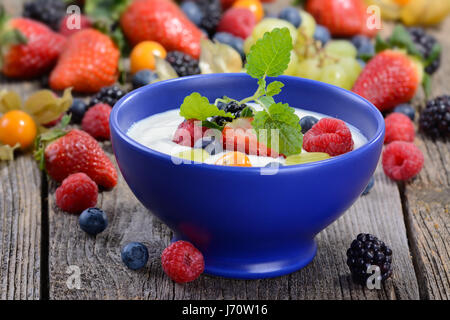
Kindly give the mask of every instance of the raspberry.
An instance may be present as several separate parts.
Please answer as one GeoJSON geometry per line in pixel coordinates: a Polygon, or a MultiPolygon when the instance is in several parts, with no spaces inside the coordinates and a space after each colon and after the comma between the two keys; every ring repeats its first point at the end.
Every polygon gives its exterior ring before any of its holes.
{"type": "Polygon", "coordinates": [[[56,200],[56,205],[63,210],[72,213],[79,213],[88,208],[95,206],[97,202],[98,192],[97,184],[88,176],[84,173],[76,173],[68,176],[56,190],[55,194],[56,200]]]}
{"type": "Polygon", "coordinates": [[[386,144],[390,143],[394,141],[400,141],[413,142],[415,137],[415,129],[413,123],[409,117],[401,113],[395,113],[395,112],[386,117],[385,122],[385,138],[384,143],[386,144]]]}
{"type": "Polygon", "coordinates": [[[235,36],[245,39],[250,36],[256,24],[256,20],[254,14],[250,10],[243,8],[231,8],[225,12],[220,22],[218,27],[218,31],[223,32],[227,32],[235,36]]]}
{"type": "Polygon", "coordinates": [[[185,241],[178,241],[173,243],[164,250],[161,257],[162,267],[165,273],[174,281],[178,283],[184,283],[192,281],[198,278],[204,269],[204,259],[202,253],[190,243],[185,241]]]}
{"type": "Polygon", "coordinates": [[[203,137],[204,132],[209,128],[205,128],[207,127],[196,128],[196,123],[202,123],[195,119],[190,119],[182,122],[178,127],[173,137],[172,141],[180,145],[193,147],[196,140],[203,137]]]}
{"type": "Polygon", "coordinates": [[[82,129],[88,133],[93,137],[100,140],[109,140],[110,136],[109,117],[112,109],[109,105],[105,104],[99,103],[88,110],[85,114],[82,121],[82,129]]]}
{"type": "Polygon", "coordinates": [[[401,141],[395,141],[386,146],[385,150],[383,151],[382,160],[383,169],[386,175],[392,179],[397,181],[402,180],[407,180],[417,175],[423,167],[424,159],[423,155],[420,149],[412,143],[401,141]]]}
{"type": "Polygon", "coordinates": [[[353,142],[351,133],[344,121],[332,118],[324,118],[318,121],[304,136],[303,147],[307,152],[322,152],[327,153],[331,156],[335,156],[343,154],[353,150],[354,142],[353,142]]]}

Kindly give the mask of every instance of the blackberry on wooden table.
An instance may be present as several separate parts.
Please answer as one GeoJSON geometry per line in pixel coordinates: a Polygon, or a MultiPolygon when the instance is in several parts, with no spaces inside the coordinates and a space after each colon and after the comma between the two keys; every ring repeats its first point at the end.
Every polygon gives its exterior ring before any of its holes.
{"type": "Polygon", "coordinates": [[[88,106],[89,107],[91,107],[95,105],[100,103],[104,103],[110,105],[112,108],[116,103],[117,101],[123,97],[126,93],[125,91],[118,86],[114,85],[115,86],[106,87],[102,88],[96,95],[92,97],[88,106]]]}
{"type": "Polygon", "coordinates": [[[26,2],[23,7],[23,15],[24,17],[39,21],[47,25],[54,30],[58,31],[60,22],[66,14],[66,3],[62,0],[35,0],[26,2]]]}
{"type": "Polygon", "coordinates": [[[173,68],[180,77],[199,74],[201,73],[198,60],[189,55],[179,51],[171,51],[167,53],[166,60],[173,68]]]}
{"type": "MultiPolygon", "coordinates": [[[[417,49],[422,53],[426,60],[430,55],[433,48],[438,42],[434,37],[426,32],[423,28],[417,27],[413,27],[407,29],[410,34],[413,41],[416,45],[417,49]]],[[[436,59],[432,61],[432,63],[425,68],[425,71],[430,74],[432,74],[438,70],[440,66],[441,59],[440,54],[436,59]]]]}
{"type": "Polygon", "coordinates": [[[195,0],[203,14],[203,18],[201,20],[199,27],[203,29],[207,32],[210,37],[212,37],[216,31],[216,29],[222,17],[222,9],[220,0],[195,0]]]}
{"type": "Polygon", "coordinates": [[[392,275],[392,250],[382,241],[381,241],[376,237],[370,234],[361,233],[357,237],[351,244],[350,248],[347,251],[347,264],[351,271],[353,280],[357,283],[365,285],[368,279],[372,274],[367,274],[367,270],[370,266],[377,265],[380,269],[381,281],[384,281],[392,275]]]}
{"type": "Polygon", "coordinates": [[[420,116],[419,123],[420,130],[428,136],[432,138],[450,138],[450,95],[444,95],[428,101],[426,108],[422,111],[420,116]]]}

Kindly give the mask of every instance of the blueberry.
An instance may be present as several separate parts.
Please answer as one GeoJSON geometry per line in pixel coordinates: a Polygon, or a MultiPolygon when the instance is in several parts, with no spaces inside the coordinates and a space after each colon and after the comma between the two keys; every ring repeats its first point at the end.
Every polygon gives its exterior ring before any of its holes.
{"type": "Polygon", "coordinates": [[[366,64],[366,62],[360,59],[357,59],[357,62],[360,64],[361,68],[365,68],[366,64]]]}
{"type": "Polygon", "coordinates": [[[195,2],[191,1],[185,1],[180,6],[182,10],[191,21],[198,26],[200,25],[204,15],[203,14],[202,10],[200,8],[195,2]]]}
{"type": "Polygon", "coordinates": [[[300,26],[302,21],[299,10],[293,7],[285,7],[280,13],[278,17],[291,23],[297,28],[300,26]]]}
{"type": "Polygon", "coordinates": [[[302,133],[304,134],[312,128],[319,120],[316,118],[312,116],[306,116],[300,119],[300,125],[302,129],[302,133]]]}
{"type": "Polygon", "coordinates": [[[79,99],[73,99],[73,103],[68,111],[69,114],[71,114],[71,119],[72,123],[81,123],[82,120],[87,109],[87,105],[83,100],[79,99]]]}
{"type": "Polygon", "coordinates": [[[397,106],[396,106],[393,111],[395,112],[402,113],[409,117],[413,122],[415,118],[415,111],[413,107],[409,104],[401,104],[397,106]]]}
{"type": "Polygon", "coordinates": [[[225,32],[219,32],[214,35],[213,41],[214,39],[218,42],[229,45],[230,46],[236,50],[241,56],[243,58],[245,57],[244,48],[243,49],[244,41],[239,37],[237,37],[229,33],[225,32]]]}
{"type": "Polygon", "coordinates": [[[145,69],[136,73],[132,78],[132,84],[134,89],[136,89],[149,84],[152,81],[158,78],[157,74],[151,70],[145,69]]]}
{"type": "Polygon", "coordinates": [[[366,195],[370,192],[374,185],[374,178],[372,175],[371,179],[370,179],[368,184],[362,194],[362,195],[366,195]]]}
{"type": "Polygon", "coordinates": [[[351,41],[358,51],[358,57],[369,56],[371,56],[375,54],[375,50],[374,45],[369,37],[368,37],[361,35],[357,35],[352,38],[351,41]]]}
{"type": "Polygon", "coordinates": [[[269,163],[264,167],[267,168],[271,168],[282,167],[283,165],[282,163],[274,161],[273,161],[269,163]]]}
{"type": "Polygon", "coordinates": [[[138,242],[131,242],[122,248],[121,253],[121,257],[123,262],[129,269],[136,270],[143,268],[146,264],[148,260],[149,256],[147,247],[143,244],[138,242]]]}
{"type": "Polygon", "coordinates": [[[214,155],[223,151],[223,148],[222,144],[216,141],[214,136],[206,136],[202,138],[197,140],[194,145],[194,148],[202,148],[206,151],[212,155],[214,155]]]}
{"type": "Polygon", "coordinates": [[[322,42],[322,44],[326,44],[331,38],[331,35],[329,31],[326,27],[319,25],[317,25],[314,34],[314,39],[318,41],[322,42]]]}
{"type": "Polygon", "coordinates": [[[91,235],[95,235],[105,230],[108,224],[107,217],[103,210],[96,208],[90,208],[83,211],[79,218],[79,224],[81,229],[87,233],[91,235]]]}

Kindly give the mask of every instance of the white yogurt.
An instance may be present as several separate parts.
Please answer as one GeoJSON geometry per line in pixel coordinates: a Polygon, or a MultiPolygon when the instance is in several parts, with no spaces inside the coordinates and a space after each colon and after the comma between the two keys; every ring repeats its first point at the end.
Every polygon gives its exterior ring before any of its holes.
{"type": "MultiPolygon", "coordinates": [[[[184,118],[179,115],[179,108],[150,116],[135,123],[129,128],[127,135],[141,144],[147,147],[162,153],[170,155],[174,155],[182,151],[190,150],[191,147],[181,146],[173,142],[172,139],[177,128],[184,118]]],[[[281,157],[277,159],[253,155],[248,156],[253,167],[263,167],[274,160],[284,164],[285,159],[281,157]]],[[[366,137],[356,128],[347,124],[351,132],[354,143],[354,150],[367,143],[366,137]]],[[[313,116],[319,119],[330,116],[325,115],[301,109],[295,108],[295,114],[300,118],[307,116],[313,116]]],[[[228,151],[224,150],[224,152],[213,155],[205,160],[204,163],[213,164],[228,151]]],[[[251,104],[255,109],[259,109],[259,106],[251,104]]],[[[304,149],[302,152],[306,152],[304,149]]]]}

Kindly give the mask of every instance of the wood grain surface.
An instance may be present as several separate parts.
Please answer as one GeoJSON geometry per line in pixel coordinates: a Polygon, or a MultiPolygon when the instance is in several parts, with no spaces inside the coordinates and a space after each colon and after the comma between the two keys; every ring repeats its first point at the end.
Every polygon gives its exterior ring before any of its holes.
{"type": "MultiPolygon", "coordinates": [[[[171,231],[138,202],[120,175],[118,187],[100,194],[98,204],[108,215],[109,227],[96,237],[89,236],[79,229],[77,216],[62,212],[55,206],[54,193],[57,185],[49,181],[38,170],[30,154],[20,155],[15,162],[0,162],[0,299],[171,299],[352,299],[356,300],[401,299],[450,299],[450,223],[449,219],[450,173],[450,143],[441,141],[433,142],[419,135],[415,141],[425,154],[425,168],[417,178],[406,184],[397,185],[386,177],[379,166],[375,175],[375,187],[369,195],[360,198],[341,218],[318,235],[318,253],[314,261],[304,269],[286,276],[262,280],[232,280],[204,275],[194,282],[184,285],[175,284],[163,273],[160,263],[160,254],[170,241],[171,231]],[[394,276],[379,290],[370,291],[352,283],[346,263],[346,250],[353,238],[360,232],[369,232],[377,235],[392,247],[394,254],[394,276]],[[120,250],[129,241],[141,241],[149,247],[150,259],[145,269],[138,271],[128,270],[121,261],[120,250]],[[79,269],[81,277],[80,289],[74,288],[67,283],[75,269],[79,269]]],[[[445,23],[432,31],[444,45],[442,67],[433,79],[433,96],[450,92],[450,37],[450,18],[445,23]]],[[[38,86],[38,82],[12,82],[0,78],[0,89],[15,89],[25,97],[38,86]]],[[[10,15],[20,14],[21,1],[3,0],[10,15]]],[[[269,11],[275,12],[289,1],[280,0],[270,6],[269,11]]],[[[423,106],[421,93],[414,101],[418,110],[423,106]]],[[[105,149],[113,159],[110,143],[103,143],[105,149]]],[[[392,25],[387,24],[384,33],[388,33],[392,25]]]]}

